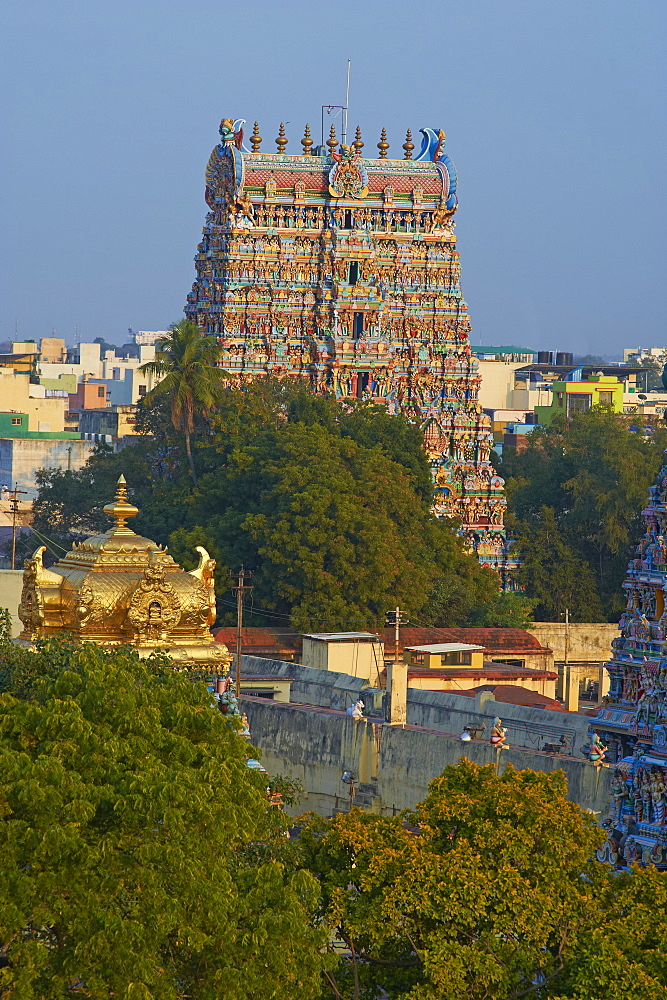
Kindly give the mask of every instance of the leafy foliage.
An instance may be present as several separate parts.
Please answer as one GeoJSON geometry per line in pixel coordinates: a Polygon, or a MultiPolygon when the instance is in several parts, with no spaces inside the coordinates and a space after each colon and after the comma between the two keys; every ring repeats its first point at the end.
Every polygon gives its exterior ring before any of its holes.
{"type": "MultiPolygon", "coordinates": [[[[33,525],[39,535],[64,549],[83,534],[105,530],[108,522],[102,508],[113,496],[120,472],[127,478],[131,500],[142,510],[132,527],[169,546],[176,560],[191,569],[196,545],[204,545],[218,562],[217,581],[221,601],[229,583],[228,572],[243,564],[253,570],[254,602],[260,611],[247,617],[252,624],[288,623],[301,630],[366,627],[384,624],[385,611],[398,601],[416,623],[441,626],[464,624],[513,625],[525,623],[530,608],[526,601],[499,593],[498,578],[466,551],[449,522],[435,520],[428,511],[433,488],[419,428],[401,416],[389,415],[384,408],[364,405],[344,410],[329,396],[314,396],[303,384],[269,379],[248,386],[222,385],[205,422],[193,425],[192,454],[198,486],[187,472],[175,432],[165,412],[166,396],[147,399],[140,409],[145,428],[154,426],[156,435],[118,453],[101,447],[81,473],[50,470],[42,474],[33,525]]],[[[223,621],[228,604],[221,603],[223,621]]]]}
{"type": "Polygon", "coordinates": [[[223,352],[216,337],[202,335],[196,324],[184,319],[172,325],[168,337],[159,341],[156,346],[155,360],[141,366],[140,372],[162,377],[148,395],[153,400],[168,400],[172,428],[183,435],[191,474],[196,486],[197,478],[191,447],[191,438],[195,428],[195,417],[206,418],[217,402],[226,374],[218,366],[223,352]]]}
{"type": "Polygon", "coordinates": [[[78,991],[95,1000],[116,996],[145,1000],[170,1000],[194,995],[202,1000],[317,997],[323,933],[309,924],[319,894],[313,877],[272,859],[269,845],[285,843],[282,813],[269,805],[262,777],[245,766],[245,743],[212,704],[205,685],[175,671],[168,659],[159,655],[143,662],[128,648],[107,652],[91,644],[77,646],[51,641],[36,651],[1,643],[0,710],[0,807],[3,821],[0,827],[0,940],[9,964],[0,974],[0,992],[22,1000],[57,1000],[78,991]],[[246,861],[252,845],[263,845],[265,859],[246,861]]]}
{"type": "Polygon", "coordinates": [[[431,782],[427,798],[411,813],[389,819],[357,810],[325,821],[312,816],[301,835],[303,865],[319,879],[323,891],[319,919],[345,944],[348,958],[327,973],[325,997],[363,998],[384,995],[403,1000],[513,1000],[520,997],[637,1000],[664,998],[667,875],[635,871],[633,877],[619,876],[589,859],[603,836],[591,818],[566,799],[564,774],[507,770],[498,778],[492,766],[481,767],[464,759],[431,782]],[[639,899],[644,901],[625,934],[625,917],[639,899]]]}
{"type": "Polygon", "coordinates": [[[578,620],[618,619],[624,603],[621,588],[628,561],[642,532],[640,514],[646,499],[647,489],[656,476],[667,441],[667,431],[640,417],[625,418],[595,407],[586,414],[577,414],[567,422],[556,419],[551,426],[537,429],[529,436],[527,449],[519,454],[508,453],[501,464],[501,473],[507,481],[509,518],[508,523],[518,539],[518,550],[525,561],[523,580],[527,596],[537,603],[536,613],[554,621],[567,605],[578,620]]]}

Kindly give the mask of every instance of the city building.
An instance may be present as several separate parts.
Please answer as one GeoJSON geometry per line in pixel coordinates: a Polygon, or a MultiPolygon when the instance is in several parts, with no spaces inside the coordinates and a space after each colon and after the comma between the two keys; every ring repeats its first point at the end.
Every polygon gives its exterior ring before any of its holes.
{"type": "Polygon", "coordinates": [[[598,739],[605,748],[603,759],[613,766],[607,773],[613,804],[609,819],[610,839],[598,855],[603,859],[628,863],[635,861],[667,869],[667,615],[665,604],[667,579],[667,464],[663,464],[648,495],[648,501],[642,513],[645,531],[629,564],[624,589],[627,595],[627,606],[619,621],[620,635],[612,641],[611,655],[606,665],[610,680],[609,692],[592,725],[595,738],[590,741],[591,748],[596,748],[598,739]]]}
{"type": "MultiPolygon", "coordinates": [[[[140,372],[140,367],[155,358],[155,345],[150,343],[139,345],[133,354],[107,350],[102,352],[102,344],[83,342],[68,350],[65,355],[53,347],[51,338],[43,338],[39,343],[29,342],[13,344],[13,355],[0,356],[0,367],[10,367],[36,375],[40,384],[52,390],[62,388],[77,398],[70,401],[70,409],[99,408],[101,404],[136,405],[154,386],[160,378],[140,372]],[[18,353],[19,349],[31,349],[31,353],[18,353]],[[83,384],[98,387],[82,389],[83,384]],[[53,360],[58,355],[62,360],[53,360]],[[71,385],[72,377],[76,382],[71,385]]],[[[156,331],[157,338],[165,333],[156,331]]]]}
{"type": "Polygon", "coordinates": [[[601,375],[590,375],[585,379],[557,380],[552,383],[552,397],[550,406],[536,406],[535,411],[538,423],[549,426],[555,416],[571,417],[575,414],[586,412],[596,405],[611,406],[614,413],[622,413],[624,409],[624,383],[617,377],[601,375]]]}
{"type": "Polygon", "coordinates": [[[314,392],[333,391],[340,400],[368,399],[421,423],[435,476],[435,513],[461,517],[463,531],[483,564],[495,567],[506,583],[511,565],[503,523],[506,504],[502,481],[490,466],[491,425],[479,402],[479,364],[469,348],[470,321],[460,285],[460,264],[453,219],[457,204],[455,168],[445,150],[445,132],[424,128],[418,155],[409,131],[398,158],[388,158],[389,143],[383,130],[376,156],[363,155],[365,144],[358,129],[352,144],[339,143],[333,125],[327,143],[315,146],[307,126],[298,153],[286,153],[288,140],[281,124],[274,152],[263,152],[257,124],[247,146],[232,119],[224,119],[206,170],[206,199],[209,209],[196,259],[196,277],[185,312],[204,332],[221,338],[224,368],[244,379],[266,376],[306,378],[314,392]]]}
{"type": "Polygon", "coordinates": [[[169,335],[169,331],[132,331],[130,328],[129,332],[133,343],[138,347],[145,346],[155,346],[158,341],[162,339],[166,339],[169,335]]]}
{"type": "MultiPolygon", "coordinates": [[[[498,661],[485,661],[485,647],[468,643],[447,642],[405,647],[404,659],[408,667],[408,686],[430,690],[453,691],[477,691],[489,685],[509,686],[522,688],[546,698],[552,708],[555,703],[557,672],[498,661]]],[[[515,703],[522,703],[518,697],[515,703]]]]}
{"type": "Polygon", "coordinates": [[[384,643],[378,634],[366,632],[346,633],[303,634],[301,663],[314,668],[336,671],[365,679],[374,687],[380,687],[384,666],[384,643]]]}
{"type": "Polygon", "coordinates": [[[82,438],[98,441],[103,440],[109,443],[116,441],[121,442],[124,438],[136,436],[136,406],[113,404],[104,408],[98,409],[83,409],[76,411],[71,411],[71,415],[77,419],[77,428],[82,438]]]}
{"type": "Polygon", "coordinates": [[[486,347],[480,346],[476,347],[471,345],[471,351],[480,361],[501,362],[525,364],[530,364],[536,359],[537,352],[529,348],[514,346],[486,347]]]}
{"type": "Polygon", "coordinates": [[[624,364],[637,364],[647,359],[652,359],[659,362],[664,356],[667,348],[663,347],[657,347],[645,348],[639,347],[635,349],[629,348],[623,350],[623,356],[624,364]]]}

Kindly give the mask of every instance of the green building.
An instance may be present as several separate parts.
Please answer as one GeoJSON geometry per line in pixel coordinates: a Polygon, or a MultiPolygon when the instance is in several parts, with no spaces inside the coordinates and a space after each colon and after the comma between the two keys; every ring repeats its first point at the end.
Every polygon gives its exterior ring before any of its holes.
{"type": "Polygon", "coordinates": [[[614,413],[623,413],[624,385],[617,377],[604,375],[590,375],[587,379],[570,381],[562,380],[554,381],[552,385],[552,401],[550,406],[535,406],[538,423],[549,426],[555,414],[570,417],[576,413],[587,412],[592,406],[599,405],[611,406],[614,413]]]}

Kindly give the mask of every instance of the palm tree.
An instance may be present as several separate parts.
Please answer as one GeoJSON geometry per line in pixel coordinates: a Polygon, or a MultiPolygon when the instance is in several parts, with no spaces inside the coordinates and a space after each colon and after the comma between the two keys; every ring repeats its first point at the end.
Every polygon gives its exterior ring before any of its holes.
{"type": "Polygon", "coordinates": [[[171,421],[175,430],[183,434],[192,478],[196,486],[197,480],[191,449],[191,436],[193,432],[195,414],[205,416],[215,403],[228,373],[219,367],[222,349],[214,336],[204,336],[195,323],[185,319],[171,325],[169,336],[157,342],[155,360],[146,363],[138,369],[143,373],[161,378],[144,400],[163,398],[169,401],[171,409],[171,421]]]}

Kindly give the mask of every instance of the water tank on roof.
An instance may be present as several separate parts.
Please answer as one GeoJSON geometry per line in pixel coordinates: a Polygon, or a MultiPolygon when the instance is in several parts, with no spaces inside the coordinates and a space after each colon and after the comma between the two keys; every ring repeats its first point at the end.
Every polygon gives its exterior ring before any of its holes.
{"type": "Polygon", "coordinates": [[[553,362],[553,352],[549,351],[539,351],[537,357],[537,363],[542,364],[551,365],[553,362]]]}
{"type": "Polygon", "coordinates": [[[556,364],[559,366],[573,366],[573,353],[569,352],[558,352],[556,355],[556,364]]]}

